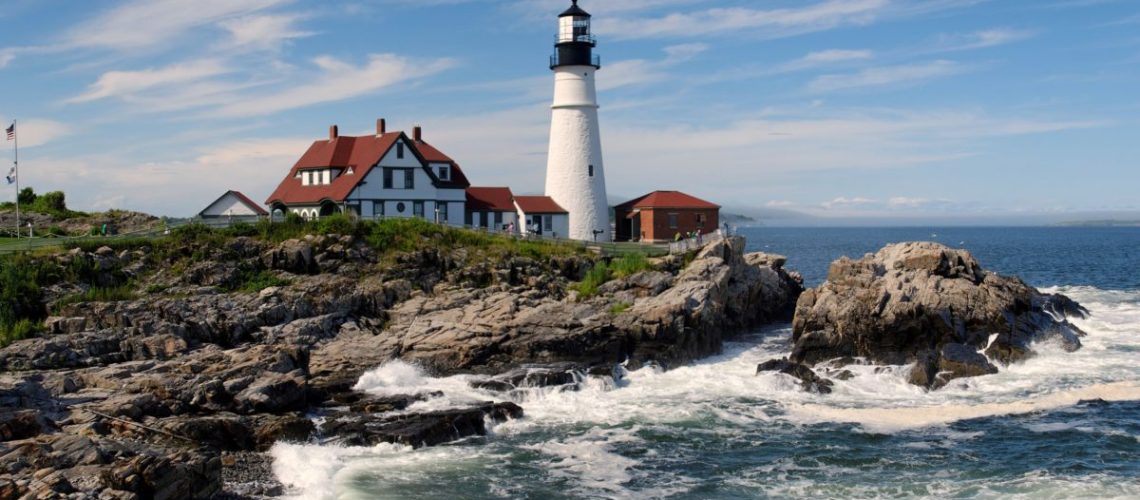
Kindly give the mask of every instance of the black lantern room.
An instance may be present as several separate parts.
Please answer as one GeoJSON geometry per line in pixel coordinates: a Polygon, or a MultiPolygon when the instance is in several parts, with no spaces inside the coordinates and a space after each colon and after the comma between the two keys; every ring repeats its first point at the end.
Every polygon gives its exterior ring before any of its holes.
{"type": "Polygon", "coordinates": [[[563,66],[593,66],[600,69],[600,58],[593,54],[593,49],[596,45],[596,39],[590,32],[591,15],[578,6],[578,0],[572,0],[572,6],[559,15],[559,31],[555,38],[555,52],[551,57],[550,65],[551,69],[563,66]]]}

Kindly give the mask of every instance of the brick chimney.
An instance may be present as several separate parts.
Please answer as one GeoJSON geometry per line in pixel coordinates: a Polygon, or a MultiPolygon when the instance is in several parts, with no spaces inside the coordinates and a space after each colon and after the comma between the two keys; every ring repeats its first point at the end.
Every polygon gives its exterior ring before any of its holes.
{"type": "Polygon", "coordinates": [[[376,122],[376,133],[378,136],[386,133],[386,120],[382,118],[378,118],[376,122]]]}
{"type": "Polygon", "coordinates": [[[422,142],[422,130],[421,126],[416,125],[418,126],[414,126],[413,131],[413,138],[415,142],[422,142]]]}
{"type": "Polygon", "coordinates": [[[338,126],[336,125],[331,125],[329,129],[329,141],[337,139],[339,135],[338,130],[338,126]]]}

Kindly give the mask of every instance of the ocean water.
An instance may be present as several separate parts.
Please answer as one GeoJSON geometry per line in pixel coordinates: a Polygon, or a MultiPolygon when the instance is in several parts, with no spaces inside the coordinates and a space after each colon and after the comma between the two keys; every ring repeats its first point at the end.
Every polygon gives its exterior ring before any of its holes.
{"type": "MultiPolygon", "coordinates": [[[[591,380],[577,393],[534,389],[516,397],[527,417],[493,426],[489,436],[421,450],[389,445],[361,448],[278,443],[272,450],[275,473],[295,498],[331,499],[382,498],[894,498],[1140,498],[1140,229],[1028,228],[805,229],[746,228],[750,249],[783,253],[811,286],[824,281],[828,263],[841,255],[857,257],[894,241],[933,240],[970,249],[987,269],[1019,275],[1034,286],[1070,295],[1091,310],[1092,317],[1076,322],[1089,334],[1082,349],[1071,354],[1054,345],[1036,345],[1039,356],[992,376],[958,380],[938,392],[927,392],[905,383],[906,368],[851,367],[857,377],[836,383],[835,392],[826,396],[805,393],[786,375],[754,372],[757,363],[789,352],[790,327],[779,325],[729,342],[721,355],[666,372],[646,369],[631,372],[618,382],[591,380]]],[[[500,398],[504,396],[469,388],[470,376],[434,378],[408,363],[391,362],[368,372],[357,388],[379,394],[442,390],[446,396],[419,403],[414,409],[441,408],[500,398]]]]}

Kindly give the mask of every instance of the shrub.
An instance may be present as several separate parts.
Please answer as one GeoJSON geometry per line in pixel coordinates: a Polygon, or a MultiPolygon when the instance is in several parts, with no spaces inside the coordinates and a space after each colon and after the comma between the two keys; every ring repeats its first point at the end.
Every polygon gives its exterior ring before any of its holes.
{"type": "Polygon", "coordinates": [[[620,279],[648,270],[652,269],[652,267],[643,253],[631,253],[625,255],[620,258],[613,261],[610,266],[613,272],[614,278],[620,279]]]}
{"type": "Polygon", "coordinates": [[[318,232],[322,234],[326,234],[351,235],[356,233],[356,221],[347,215],[342,213],[338,213],[332,215],[326,216],[319,219],[317,226],[318,232]]]}
{"type": "Polygon", "coordinates": [[[223,233],[229,236],[238,237],[252,237],[257,236],[260,232],[258,227],[243,221],[239,221],[232,224],[227,228],[223,230],[223,233]]]}
{"type": "Polygon", "coordinates": [[[599,261],[586,275],[581,282],[572,287],[579,292],[581,298],[588,298],[598,294],[598,287],[607,282],[611,279],[611,271],[607,263],[603,261],[599,261]]]}
{"type": "Polygon", "coordinates": [[[56,302],[54,308],[58,311],[63,307],[71,304],[93,302],[112,302],[128,300],[132,300],[137,297],[131,285],[126,283],[126,285],[107,287],[92,287],[85,291],[67,296],[56,302]]]}
{"type": "Polygon", "coordinates": [[[630,308],[632,304],[625,302],[620,302],[613,305],[609,308],[609,313],[615,315],[620,314],[624,312],[630,308]]]}
{"type": "Polygon", "coordinates": [[[40,321],[47,317],[47,311],[42,302],[41,279],[46,279],[43,265],[24,256],[12,256],[0,260],[0,332],[7,335],[27,332],[26,326],[18,326],[23,321],[40,321]]]}
{"type": "Polygon", "coordinates": [[[41,324],[24,318],[11,325],[4,325],[0,326],[0,347],[4,347],[15,341],[31,337],[38,333],[42,328],[41,324]]]}
{"type": "Polygon", "coordinates": [[[17,196],[17,200],[20,205],[27,206],[31,206],[36,200],[37,196],[34,191],[32,187],[25,187],[18,192],[17,196]]]}
{"type": "Polygon", "coordinates": [[[292,283],[288,280],[281,278],[269,271],[263,270],[258,272],[243,275],[243,282],[238,289],[245,292],[257,293],[267,288],[282,286],[287,286],[292,283]]]}
{"type": "Polygon", "coordinates": [[[65,213],[67,210],[64,193],[60,191],[52,191],[37,197],[33,205],[39,211],[49,213],[65,213]]]}

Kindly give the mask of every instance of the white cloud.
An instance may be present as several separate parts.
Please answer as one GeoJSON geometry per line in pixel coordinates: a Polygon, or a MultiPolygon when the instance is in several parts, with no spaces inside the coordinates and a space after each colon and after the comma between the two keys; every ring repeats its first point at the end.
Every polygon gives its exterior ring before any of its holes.
{"type": "Polygon", "coordinates": [[[925,198],[907,197],[897,196],[899,197],[893,197],[888,200],[888,206],[895,208],[917,208],[930,203],[931,200],[925,198]]]}
{"type": "Polygon", "coordinates": [[[967,72],[971,68],[954,61],[944,60],[938,60],[925,63],[868,68],[855,73],[845,74],[832,74],[819,76],[808,84],[807,90],[816,93],[822,93],[863,88],[913,84],[933,79],[955,75],[967,72]]]}
{"type": "Polygon", "coordinates": [[[868,50],[852,50],[833,49],[809,53],[801,60],[805,63],[815,63],[813,64],[840,62],[844,61],[869,59],[873,57],[873,53],[868,50]]]}
{"type": "Polygon", "coordinates": [[[772,200],[765,203],[765,206],[769,208],[787,208],[796,206],[796,203],[790,201],[784,200],[772,200]]]}
{"type": "Polygon", "coordinates": [[[763,10],[748,8],[713,8],[691,13],[672,13],[663,17],[649,18],[608,18],[594,23],[596,32],[618,38],[688,37],[745,31],[754,36],[781,36],[828,29],[844,25],[860,25],[870,23],[891,4],[886,0],[829,0],[804,7],[763,10]]]}
{"type": "Polygon", "coordinates": [[[838,197],[828,201],[820,203],[821,207],[828,210],[847,208],[854,206],[865,206],[879,203],[879,201],[874,199],[861,197],[854,197],[850,198],[844,197],[838,197]]]}
{"type": "Polygon", "coordinates": [[[260,116],[321,103],[341,101],[369,94],[400,83],[432,75],[454,67],[455,61],[448,59],[440,59],[423,61],[410,59],[392,54],[371,54],[364,65],[356,66],[329,56],[317,57],[312,63],[320,69],[316,74],[298,77],[299,84],[272,91],[260,91],[224,105],[211,114],[226,117],[260,116]]]}
{"type": "Polygon", "coordinates": [[[284,175],[295,160],[300,157],[312,141],[312,138],[273,138],[269,139],[245,139],[210,149],[196,158],[197,163],[203,165],[250,164],[255,161],[261,162],[265,160],[278,159],[287,161],[284,168],[275,173],[279,176],[284,175]]]}
{"type": "Polygon", "coordinates": [[[112,71],[104,73],[85,93],[67,100],[66,103],[82,103],[112,97],[129,97],[145,91],[172,85],[179,85],[201,80],[227,72],[227,68],[218,60],[199,60],[157,68],[135,71],[112,71]]]}
{"type": "Polygon", "coordinates": [[[311,36],[315,33],[298,30],[294,25],[302,17],[298,15],[252,15],[223,21],[219,25],[229,32],[232,39],[228,45],[254,49],[272,49],[289,40],[311,36]]]}
{"type": "Polygon", "coordinates": [[[641,59],[619,61],[605,66],[605,79],[600,79],[597,84],[598,90],[603,91],[629,86],[657,82],[669,78],[667,69],[690,60],[709,49],[707,44],[694,43],[669,46],[663,49],[666,55],[664,59],[657,61],[652,61],[641,59]]]}
{"type": "MultiPolygon", "coordinates": [[[[59,138],[68,134],[72,130],[69,125],[56,121],[44,119],[27,119],[16,122],[18,140],[20,149],[32,148],[48,144],[59,138]]],[[[0,117],[0,123],[5,129],[13,123],[13,118],[0,117]]]]}
{"type": "Polygon", "coordinates": [[[2,69],[8,65],[11,61],[15,59],[16,55],[14,49],[4,49],[0,51],[0,69],[2,69]]]}
{"type": "Polygon", "coordinates": [[[72,158],[43,158],[38,160],[36,169],[23,175],[34,185],[45,185],[67,192],[70,207],[99,209],[120,208],[143,211],[158,215],[191,216],[229,189],[239,190],[257,202],[264,201],[304,151],[312,139],[294,138],[262,138],[223,143],[201,148],[197,157],[187,160],[124,163],[121,157],[106,155],[88,155],[72,158]]]}
{"type": "Polygon", "coordinates": [[[979,49],[997,46],[1027,39],[1035,36],[1035,32],[1027,30],[1020,30],[1005,28],[996,28],[971,33],[946,35],[940,36],[938,51],[955,51],[979,49]]]}
{"type": "Polygon", "coordinates": [[[188,30],[216,24],[225,20],[247,15],[291,2],[293,0],[197,0],[192,2],[183,0],[133,0],[77,25],[64,36],[64,45],[68,48],[100,48],[118,50],[151,49],[165,44],[185,34],[188,30]]]}

